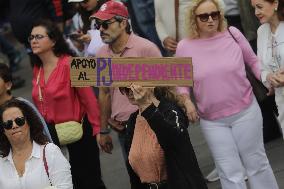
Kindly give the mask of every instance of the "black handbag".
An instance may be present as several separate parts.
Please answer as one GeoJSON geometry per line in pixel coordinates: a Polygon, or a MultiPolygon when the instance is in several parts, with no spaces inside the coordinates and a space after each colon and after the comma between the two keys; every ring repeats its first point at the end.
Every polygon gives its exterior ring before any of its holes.
{"type": "MultiPolygon", "coordinates": [[[[267,97],[268,89],[264,86],[262,82],[255,77],[249,66],[248,67],[246,63],[245,64],[246,75],[252,87],[254,93],[258,102],[260,102],[264,101],[267,97]]],[[[234,36],[231,32],[229,28],[228,27],[228,31],[236,43],[239,44],[235,37],[234,36]]]]}

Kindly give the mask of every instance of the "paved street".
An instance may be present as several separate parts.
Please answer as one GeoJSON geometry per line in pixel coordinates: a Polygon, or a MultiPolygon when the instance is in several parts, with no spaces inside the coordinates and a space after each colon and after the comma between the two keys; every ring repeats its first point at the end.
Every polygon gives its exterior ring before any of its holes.
{"type": "MultiPolygon", "coordinates": [[[[112,132],[114,147],[113,153],[111,155],[105,154],[101,154],[101,164],[103,175],[103,179],[108,189],[130,189],[129,181],[127,173],[124,164],[118,140],[115,132],[112,132]]],[[[191,138],[196,154],[201,169],[204,175],[207,175],[214,167],[212,158],[209,152],[208,148],[204,139],[198,126],[192,126],[189,130],[191,138]]],[[[266,144],[266,150],[271,164],[277,179],[280,189],[284,189],[284,141],[280,138],[266,144]]],[[[32,74],[28,59],[27,55],[21,63],[22,69],[15,74],[20,75],[26,79],[26,83],[25,87],[17,90],[13,90],[13,95],[17,96],[21,96],[31,100],[31,74],[32,74]]],[[[221,189],[219,181],[214,183],[208,183],[209,189],[221,189]]]]}

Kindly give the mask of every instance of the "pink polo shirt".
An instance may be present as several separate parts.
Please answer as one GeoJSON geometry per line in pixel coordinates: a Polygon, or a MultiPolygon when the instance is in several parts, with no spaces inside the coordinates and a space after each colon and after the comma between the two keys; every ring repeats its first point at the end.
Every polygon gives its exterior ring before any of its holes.
{"type": "MultiPolygon", "coordinates": [[[[128,41],[124,50],[120,57],[161,57],[161,55],[160,51],[156,45],[150,41],[148,40],[131,33],[129,37],[128,41]]],[[[130,103],[127,97],[121,94],[118,88],[112,88],[110,93],[111,95],[111,118],[113,118],[119,121],[127,121],[131,113],[135,112],[138,108],[138,107],[131,104],[130,103]]],[[[111,49],[110,50],[109,45],[105,45],[98,51],[97,56],[102,57],[113,57],[115,56],[111,49]]]]}
{"type": "Polygon", "coordinates": [[[93,91],[91,87],[85,87],[77,88],[71,87],[70,74],[70,62],[69,64],[70,56],[63,56],[59,58],[56,68],[53,70],[48,79],[46,83],[44,80],[44,70],[39,68],[40,67],[35,66],[33,70],[33,78],[32,82],[33,86],[32,93],[32,97],[35,104],[39,111],[42,115],[47,123],[60,123],[68,121],[80,121],[86,112],[89,120],[93,127],[93,135],[99,133],[100,129],[100,114],[97,101],[93,91]],[[40,85],[43,101],[39,101],[39,87],[40,85]],[[39,86],[37,83],[37,78],[40,72],[39,86]]]}
{"type": "Polygon", "coordinates": [[[253,95],[252,88],[246,76],[244,60],[252,70],[255,76],[260,80],[260,63],[257,57],[251,48],[248,42],[239,30],[230,26],[230,30],[239,43],[235,42],[231,35],[226,31],[209,38],[203,39],[184,39],[179,42],[176,53],[176,57],[192,57],[193,67],[194,85],[193,90],[199,113],[201,118],[211,120],[215,120],[229,116],[239,112],[251,104],[253,95]]]}

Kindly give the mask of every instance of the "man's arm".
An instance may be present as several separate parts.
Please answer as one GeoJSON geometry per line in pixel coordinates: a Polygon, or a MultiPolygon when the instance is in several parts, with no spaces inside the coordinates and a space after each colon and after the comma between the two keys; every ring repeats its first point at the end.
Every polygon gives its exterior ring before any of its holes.
{"type": "Polygon", "coordinates": [[[107,88],[103,87],[99,89],[99,104],[101,115],[101,130],[100,141],[100,145],[103,151],[108,152],[106,153],[111,153],[113,147],[111,138],[108,134],[108,119],[110,118],[111,114],[111,103],[110,92],[109,88],[107,88]]]}

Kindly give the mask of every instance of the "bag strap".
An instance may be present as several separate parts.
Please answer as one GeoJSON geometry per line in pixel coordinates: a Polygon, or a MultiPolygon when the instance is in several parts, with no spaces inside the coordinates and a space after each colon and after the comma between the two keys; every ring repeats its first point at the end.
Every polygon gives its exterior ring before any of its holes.
{"type": "Polygon", "coordinates": [[[41,88],[39,82],[40,84],[40,77],[41,71],[41,67],[40,67],[37,77],[36,83],[38,87],[38,91],[39,95],[38,94],[39,100],[40,101],[41,101],[42,103],[43,99],[41,88]]]}
{"type": "Polygon", "coordinates": [[[176,41],[180,40],[179,39],[179,26],[178,28],[179,20],[179,0],[175,0],[175,20],[176,34],[176,41]]]}
{"type": "Polygon", "coordinates": [[[45,170],[49,180],[51,187],[52,185],[52,183],[49,176],[48,166],[46,158],[45,150],[48,143],[47,142],[44,146],[43,151],[43,161],[45,170]]]}
{"type": "Polygon", "coordinates": [[[237,40],[230,30],[231,29],[227,28],[228,31],[231,36],[234,40],[235,42],[239,44],[237,40]]]}

